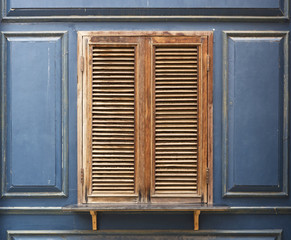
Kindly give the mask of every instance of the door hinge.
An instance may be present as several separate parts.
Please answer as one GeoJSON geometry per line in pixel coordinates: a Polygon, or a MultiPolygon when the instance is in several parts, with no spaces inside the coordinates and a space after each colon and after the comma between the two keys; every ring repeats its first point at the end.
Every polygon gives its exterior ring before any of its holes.
{"type": "Polygon", "coordinates": [[[209,184],[209,168],[207,168],[206,171],[206,184],[209,184]]]}
{"type": "Polygon", "coordinates": [[[80,175],[81,181],[82,186],[84,183],[84,168],[81,169],[81,175],[80,173],[81,177],[80,175]]]}
{"type": "Polygon", "coordinates": [[[84,58],[82,55],[80,58],[80,71],[83,72],[84,70],[84,58]]]}
{"type": "Polygon", "coordinates": [[[210,57],[211,56],[207,55],[207,72],[209,72],[210,68],[210,57]]]}

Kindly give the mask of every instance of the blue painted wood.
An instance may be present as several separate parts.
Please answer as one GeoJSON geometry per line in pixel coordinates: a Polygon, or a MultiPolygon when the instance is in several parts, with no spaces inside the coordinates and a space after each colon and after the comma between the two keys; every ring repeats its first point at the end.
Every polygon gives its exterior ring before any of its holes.
{"type": "Polygon", "coordinates": [[[116,0],[101,1],[79,0],[52,0],[48,1],[42,0],[32,0],[28,1],[14,0],[8,0],[8,3],[11,8],[93,8],[142,8],[146,7],[153,8],[163,8],[167,7],[172,8],[188,8],[186,7],[195,8],[215,8],[219,7],[226,8],[248,8],[246,7],[255,8],[261,8],[262,4],[267,8],[278,8],[280,5],[280,0],[223,0],[219,1],[213,0],[182,1],[176,0],[169,1],[165,0],[130,0],[126,1],[116,0]]]}
{"type": "MultiPolygon", "coordinates": [[[[103,30],[125,30],[145,30],[178,31],[182,29],[186,31],[203,30],[210,31],[215,28],[214,37],[214,56],[213,60],[214,66],[214,144],[213,148],[214,152],[214,186],[213,193],[215,205],[246,206],[290,206],[291,202],[290,197],[280,198],[249,197],[231,198],[222,198],[222,163],[222,118],[222,95],[223,91],[222,86],[222,73],[223,69],[222,56],[222,31],[229,30],[267,31],[271,29],[278,32],[289,30],[288,24],[236,23],[237,24],[225,23],[216,23],[202,22],[195,24],[188,22],[157,22],[153,23],[121,22],[117,23],[105,22],[87,22],[85,23],[64,23],[52,24],[48,23],[36,24],[18,24],[2,23],[1,26],[2,31],[26,32],[33,31],[42,31],[46,32],[55,31],[68,31],[68,47],[69,53],[68,57],[69,67],[69,90],[68,95],[70,107],[67,111],[68,117],[69,142],[67,142],[69,163],[69,181],[68,198],[42,198],[41,200],[37,198],[10,198],[0,199],[0,205],[4,207],[21,206],[33,207],[36,206],[40,207],[63,206],[77,203],[77,186],[76,182],[77,152],[76,142],[77,137],[76,128],[76,113],[77,105],[76,101],[77,91],[77,46],[76,30],[90,30],[94,31],[103,30]]],[[[285,170],[290,171],[288,166],[285,170]]],[[[288,189],[290,192],[290,183],[288,189]]]]}
{"type": "Polygon", "coordinates": [[[65,196],[66,186],[64,185],[66,178],[64,169],[66,160],[63,151],[67,149],[63,147],[62,142],[67,133],[63,132],[63,116],[63,107],[65,107],[63,99],[63,78],[64,74],[63,64],[64,60],[63,53],[63,33],[52,34],[38,33],[4,33],[3,38],[5,49],[5,56],[7,60],[6,67],[6,78],[2,84],[5,85],[6,93],[5,100],[6,104],[3,109],[5,112],[4,118],[6,123],[6,136],[3,136],[3,140],[6,141],[5,152],[3,159],[2,196],[65,196]]]}
{"type": "MultiPolygon", "coordinates": [[[[102,213],[98,215],[98,225],[100,232],[108,232],[112,230],[119,232],[127,233],[131,230],[139,230],[150,235],[151,230],[167,233],[171,231],[179,230],[181,236],[181,232],[192,232],[189,234],[196,234],[193,230],[193,214],[189,213],[146,213],[131,214],[125,213],[102,213]]],[[[237,232],[243,230],[247,232],[251,235],[259,230],[267,230],[278,232],[277,228],[283,230],[282,237],[275,240],[289,240],[291,236],[290,226],[291,222],[290,215],[249,215],[215,214],[204,214],[200,216],[200,225],[201,231],[195,232],[198,236],[202,232],[209,235],[213,232],[229,230],[232,232],[237,232]]],[[[56,230],[60,230],[64,231],[69,235],[74,234],[74,230],[78,229],[79,231],[91,229],[91,219],[89,214],[43,215],[11,215],[2,214],[0,220],[1,227],[0,230],[0,239],[7,239],[7,235],[6,231],[20,231],[25,232],[33,230],[45,230],[48,234],[56,230]]],[[[97,231],[92,234],[98,234],[97,231]]]]}
{"type": "Polygon", "coordinates": [[[178,240],[182,238],[186,240],[209,240],[213,239],[218,240],[226,240],[235,238],[237,240],[280,240],[281,232],[280,230],[266,230],[264,231],[199,231],[201,232],[194,231],[188,232],[184,231],[162,232],[118,232],[107,232],[81,231],[77,232],[55,231],[9,231],[8,234],[8,240],[25,240],[29,239],[38,240],[60,240],[64,239],[73,240],[81,239],[90,240],[94,239],[99,240],[99,239],[106,240],[117,240],[121,239],[136,240],[146,240],[150,239],[165,240],[167,239],[172,240],[178,240]]]}
{"type": "Polygon", "coordinates": [[[66,21],[75,20],[104,20],[105,16],[107,20],[122,19],[132,20],[153,19],[171,19],[171,17],[176,16],[181,19],[187,19],[191,20],[198,19],[230,19],[241,20],[236,16],[243,16],[255,20],[262,19],[266,20],[271,17],[271,19],[288,19],[288,15],[289,9],[288,4],[288,0],[229,0],[217,1],[213,0],[183,1],[175,0],[171,1],[161,0],[157,1],[151,0],[136,0],[122,1],[118,0],[100,1],[83,1],[79,0],[69,1],[65,0],[59,1],[55,0],[47,1],[40,1],[32,0],[28,1],[14,0],[2,0],[2,14],[4,19],[16,21],[20,20],[25,21],[36,19],[44,21],[57,21],[61,19],[66,21]]]}
{"type": "Polygon", "coordinates": [[[224,110],[226,121],[224,125],[225,137],[225,152],[224,161],[226,162],[224,179],[225,183],[224,196],[287,196],[287,186],[288,172],[286,172],[288,159],[287,149],[288,152],[288,145],[284,144],[284,136],[288,135],[288,120],[284,119],[284,115],[288,115],[288,104],[287,97],[288,81],[285,81],[285,73],[288,77],[288,69],[285,68],[285,62],[289,60],[285,42],[286,38],[286,33],[226,33],[226,59],[228,68],[225,77],[225,110],[224,110]]]}
{"type": "Polygon", "coordinates": [[[9,148],[7,157],[11,162],[11,166],[9,169],[11,173],[11,181],[9,185],[11,188],[39,186],[47,186],[51,188],[55,186],[60,190],[60,178],[55,176],[60,174],[60,166],[57,166],[56,162],[60,162],[60,150],[55,150],[60,144],[60,136],[56,134],[60,131],[60,105],[56,103],[60,102],[61,70],[60,72],[61,60],[60,56],[61,44],[60,39],[52,38],[40,39],[30,38],[12,37],[8,39],[8,64],[7,81],[8,97],[7,101],[8,129],[9,137],[8,142],[9,148]]]}
{"type": "MultiPolygon", "coordinates": [[[[258,95],[248,91],[248,85],[257,89],[258,81],[241,77],[249,72],[245,71],[233,78],[233,82],[237,83],[237,78],[242,79],[238,90],[251,94],[249,99],[239,98],[240,106],[244,100],[251,104],[251,98],[265,97],[266,101],[261,100],[261,105],[268,106],[257,112],[255,105],[248,106],[257,118],[262,118],[261,114],[270,115],[269,121],[259,125],[254,131],[248,130],[250,139],[265,145],[274,145],[278,155],[271,151],[272,161],[266,153],[271,149],[257,152],[257,159],[266,159],[271,168],[267,166],[261,178],[248,170],[248,165],[238,162],[249,178],[248,180],[241,171],[235,172],[237,179],[230,181],[232,187],[237,183],[242,187],[232,192],[239,194],[240,198],[223,198],[223,184],[224,160],[222,139],[223,133],[222,125],[223,113],[222,95],[225,90],[222,81],[223,71],[228,72],[227,65],[222,61],[223,31],[290,31],[290,22],[281,23],[275,22],[288,18],[289,0],[264,0],[178,1],[82,1],[75,0],[69,1],[2,0],[2,12],[5,20],[0,23],[0,31],[17,31],[18,35],[14,39],[32,39],[37,47],[43,50],[41,38],[52,49],[58,49],[60,40],[51,46],[46,40],[59,37],[39,33],[39,31],[49,32],[54,31],[68,31],[69,39],[68,49],[62,46],[62,57],[69,51],[69,86],[68,96],[70,108],[64,108],[67,93],[62,92],[61,97],[54,102],[51,98],[49,103],[62,104],[62,133],[65,137],[69,129],[69,139],[62,144],[63,164],[69,173],[68,198],[56,198],[61,191],[66,191],[66,171],[62,170],[62,188],[59,184],[57,189],[53,191],[53,185],[45,186],[54,192],[45,192],[44,185],[37,187],[36,183],[44,184],[49,176],[56,176],[56,183],[60,176],[54,172],[45,171],[46,176],[36,176],[35,181],[31,178],[17,178],[16,184],[28,187],[32,184],[32,188],[39,192],[28,192],[19,186],[17,192],[7,192],[14,196],[0,199],[1,212],[0,223],[0,239],[7,239],[7,231],[20,230],[46,230],[49,234],[54,230],[63,230],[70,233],[63,235],[61,239],[73,234],[72,230],[91,230],[91,218],[89,214],[78,214],[66,213],[50,210],[52,206],[58,207],[77,203],[76,167],[77,155],[76,141],[77,137],[76,129],[77,63],[77,44],[76,31],[125,30],[158,30],[162,31],[199,30],[214,30],[214,143],[214,188],[213,193],[215,205],[248,206],[291,206],[290,196],[280,198],[258,197],[257,192],[270,194],[270,190],[280,190],[274,194],[290,191],[290,183],[284,191],[282,184],[278,187],[275,183],[285,182],[291,183],[286,172],[290,171],[290,165],[282,168],[283,160],[290,162],[288,141],[289,133],[285,131],[284,122],[289,126],[288,113],[280,104],[273,115],[267,111],[275,108],[275,104],[282,103],[282,95],[287,96],[290,89],[275,80],[282,79],[283,67],[289,69],[288,63],[281,54],[283,49],[289,54],[289,41],[284,36],[268,37],[257,36],[248,44],[244,35],[241,41],[237,35],[234,40],[230,40],[230,48],[238,48],[240,54],[250,61],[241,59],[244,68],[258,74],[253,69],[254,65],[264,66],[265,79],[259,78],[258,80],[265,83],[258,95]],[[267,132],[257,131],[257,128],[265,129],[269,123],[272,129],[276,129],[276,123],[280,131],[273,133],[272,137],[268,138],[267,132]],[[5,207],[15,207],[27,207],[25,211],[5,211],[5,207]],[[260,54],[251,56],[253,52],[266,51],[267,58],[260,59],[260,54]],[[277,94],[270,99],[265,96],[264,90],[277,94]],[[252,190],[249,195],[240,195],[246,190],[252,190]],[[35,32],[32,34],[21,36],[21,32],[35,32]],[[67,168],[64,156],[68,156],[69,164],[67,168]],[[122,9],[111,9],[119,3],[122,9]],[[194,20],[198,22],[183,22],[179,20],[194,20]],[[39,212],[35,212],[31,207],[39,207],[39,212]],[[74,4],[83,6],[83,8],[73,8],[74,4]],[[139,4],[145,8],[132,9],[139,4]],[[277,137],[282,137],[283,142],[276,141],[277,137]],[[67,7],[67,9],[56,9],[59,7],[67,7]],[[266,22],[247,22],[249,20],[266,22]],[[38,21],[52,21],[47,23],[42,23],[38,21]],[[35,196],[46,196],[48,198],[41,198],[35,196]],[[34,194],[35,198],[26,197],[34,194]],[[194,8],[196,4],[202,8],[194,8]],[[8,21],[18,21],[18,23],[12,23],[8,21]],[[122,22],[128,20],[137,22],[122,22]],[[115,20],[118,22],[106,22],[115,20]],[[80,23],[74,21],[85,21],[80,23]],[[92,22],[97,20],[102,22],[92,22]],[[262,188],[266,184],[267,188],[262,188]]],[[[100,230],[113,229],[163,229],[167,232],[174,229],[189,230],[193,229],[193,213],[117,213],[100,212],[98,216],[98,226],[100,230]]],[[[260,229],[283,229],[282,240],[291,240],[291,215],[247,214],[219,214],[209,213],[200,215],[200,228],[208,233],[214,230],[246,230],[250,232],[260,229]]],[[[1,53],[1,83],[1,113],[4,114],[6,97],[16,98],[5,89],[6,72],[12,71],[18,73],[14,64],[18,56],[14,54],[12,65],[6,67],[6,52],[7,48],[5,39],[1,53]]],[[[28,45],[28,49],[19,49],[24,53],[31,49],[31,55],[26,59],[32,61],[33,54],[37,54],[40,61],[34,67],[32,72],[19,68],[28,76],[40,73],[48,55],[41,55],[27,40],[8,44],[11,48],[28,45]]],[[[20,84],[14,87],[13,82],[6,82],[14,92],[25,82],[33,81],[26,77],[22,83],[17,77],[16,82],[20,84]]],[[[41,85],[31,87],[46,90],[47,75],[38,82],[34,77],[34,82],[41,85]]],[[[64,69],[66,59],[62,59],[62,91],[66,89],[66,76],[64,69]]],[[[3,177],[8,170],[5,166],[5,146],[2,150],[1,168],[3,177]]],[[[6,137],[7,126],[2,117],[1,126],[1,135],[6,137]]],[[[56,165],[60,162],[53,161],[39,165],[39,169],[56,165]]],[[[29,98],[27,92],[18,91],[16,99],[29,98]]],[[[13,182],[8,178],[1,187],[5,191],[13,182]]],[[[231,58],[227,57],[227,63],[231,67],[236,67],[238,62],[232,62],[231,58]]],[[[44,95],[34,92],[31,98],[44,99],[44,95]]],[[[258,171],[262,168],[255,162],[248,161],[258,171]]],[[[246,133],[240,129],[236,138],[244,137],[246,133]]],[[[44,110],[33,102],[36,106],[33,112],[44,110]]],[[[6,146],[6,138],[2,136],[1,145],[6,146]]],[[[40,160],[50,159],[50,152],[40,160]]],[[[290,81],[285,70],[284,77],[285,81],[290,81]]],[[[32,68],[22,55],[28,69],[32,68]]],[[[246,158],[246,153],[242,152],[239,158],[246,158]]],[[[51,88],[50,93],[54,94],[58,91],[51,88]]],[[[32,159],[25,157],[23,162],[28,162],[32,159]]],[[[23,173],[31,171],[25,167],[23,173]]],[[[256,154],[256,150],[251,146],[252,152],[256,154]]],[[[40,120],[35,127],[40,128],[40,120]]],[[[13,118],[12,122],[22,121],[13,118]]],[[[14,106],[13,101],[6,104],[14,106]]],[[[22,117],[29,121],[29,116],[22,117]]],[[[239,118],[236,123],[242,124],[239,118]]],[[[60,64],[60,58],[55,59],[60,64]]],[[[44,115],[38,117],[44,120],[44,115]]],[[[29,234],[25,239],[31,239],[29,234]]],[[[240,112],[245,109],[238,108],[240,112]]],[[[14,235],[19,239],[23,237],[14,235]]],[[[39,238],[33,235],[33,239],[39,238]]],[[[54,123],[60,125],[59,121],[54,123]]]]}

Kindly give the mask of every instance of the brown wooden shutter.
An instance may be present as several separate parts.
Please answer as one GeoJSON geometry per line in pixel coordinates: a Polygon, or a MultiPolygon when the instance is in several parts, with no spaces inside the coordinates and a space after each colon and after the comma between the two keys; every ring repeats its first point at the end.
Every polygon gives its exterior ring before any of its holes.
{"type": "Polygon", "coordinates": [[[210,35],[203,33],[190,33],[137,32],[133,33],[113,32],[96,33],[89,32],[79,35],[79,49],[78,92],[78,150],[79,180],[78,189],[79,203],[114,203],[118,202],[153,203],[194,203],[209,202],[209,185],[207,181],[208,153],[211,149],[211,114],[209,118],[212,86],[208,84],[209,71],[208,60],[208,43],[210,35]]]}
{"type": "Polygon", "coordinates": [[[202,177],[202,172],[205,167],[202,144],[203,140],[202,107],[203,109],[202,94],[202,58],[203,54],[202,50],[201,43],[190,37],[179,41],[179,38],[158,38],[153,46],[153,58],[152,56],[153,67],[154,115],[154,144],[153,169],[152,197],[154,202],[172,201],[177,202],[201,202],[202,195],[201,186],[206,185],[205,181],[202,177]]]}
{"type": "Polygon", "coordinates": [[[136,112],[138,108],[136,105],[137,68],[138,44],[132,39],[110,38],[103,37],[97,38],[93,38],[87,42],[86,51],[86,62],[89,63],[87,67],[87,79],[85,96],[85,117],[87,121],[85,132],[86,137],[84,138],[86,150],[87,163],[84,170],[85,174],[85,186],[83,190],[86,196],[84,201],[89,202],[126,202],[137,201],[139,188],[137,185],[137,179],[138,175],[136,167],[138,161],[136,155],[137,154],[136,143],[137,134],[136,127],[136,112]]]}
{"type": "Polygon", "coordinates": [[[132,194],[135,190],[134,180],[135,172],[135,165],[134,161],[135,157],[134,131],[135,107],[135,46],[104,46],[92,45],[92,52],[92,128],[92,194],[106,193],[132,194]]]}

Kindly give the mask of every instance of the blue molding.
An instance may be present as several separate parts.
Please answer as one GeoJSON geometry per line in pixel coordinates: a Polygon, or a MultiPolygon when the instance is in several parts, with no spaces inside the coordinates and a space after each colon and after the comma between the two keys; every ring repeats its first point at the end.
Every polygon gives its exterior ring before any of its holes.
{"type": "Polygon", "coordinates": [[[223,99],[222,106],[223,104],[222,123],[222,197],[238,197],[242,198],[247,197],[288,197],[288,189],[289,145],[289,31],[223,31],[223,77],[222,75],[223,82],[223,99]],[[228,116],[229,118],[228,110],[228,95],[229,91],[228,87],[229,83],[228,77],[229,69],[228,62],[229,64],[228,53],[228,42],[231,37],[249,38],[250,37],[256,38],[263,37],[282,37],[283,41],[284,63],[283,69],[284,74],[283,85],[283,131],[282,135],[283,139],[282,166],[282,174],[283,178],[282,191],[240,191],[240,189],[229,189],[228,182],[229,178],[228,174],[229,162],[229,127],[228,116]]]}
{"type": "Polygon", "coordinates": [[[108,6],[105,4],[97,4],[96,7],[86,7],[82,6],[74,7],[55,8],[48,7],[34,8],[30,7],[26,8],[17,8],[9,6],[9,0],[1,0],[2,8],[2,20],[11,22],[52,21],[179,21],[262,21],[285,21],[289,20],[289,0],[278,0],[278,7],[254,7],[250,6],[242,7],[227,7],[227,3],[222,7],[206,7],[207,3],[198,7],[193,6],[177,7],[176,5],[168,6],[147,6],[143,4],[139,4],[135,7],[124,6],[116,1],[114,7],[108,6]]]}
{"type": "Polygon", "coordinates": [[[67,31],[56,31],[52,32],[1,32],[1,75],[2,79],[1,84],[1,153],[2,172],[1,185],[1,197],[68,197],[68,147],[68,121],[69,123],[68,114],[68,35],[67,31]],[[61,149],[61,189],[55,186],[51,188],[49,192],[45,190],[43,191],[23,191],[9,192],[6,190],[7,178],[6,173],[7,169],[7,155],[6,151],[7,145],[7,128],[6,111],[7,101],[6,84],[7,78],[6,74],[7,62],[7,38],[10,37],[59,37],[61,40],[62,67],[61,65],[62,72],[61,93],[61,132],[62,130],[61,140],[62,144],[61,149]]]}
{"type": "Polygon", "coordinates": [[[153,239],[159,239],[163,237],[171,238],[176,239],[177,236],[184,236],[188,238],[191,237],[199,237],[206,240],[210,237],[224,237],[233,239],[234,238],[244,238],[247,240],[248,238],[265,239],[281,240],[282,233],[282,229],[274,229],[270,230],[210,230],[190,231],[164,230],[166,231],[156,230],[150,230],[146,231],[138,230],[135,231],[131,230],[122,231],[118,230],[104,231],[90,231],[86,230],[78,231],[75,230],[69,231],[41,230],[37,231],[21,230],[17,230],[7,231],[7,240],[13,240],[24,237],[31,239],[38,239],[39,236],[42,239],[47,236],[49,240],[55,238],[57,239],[65,237],[68,239],[71,237],[77,237],[84,239],[107,239],[105,238],[111,239],[116,237],[120,238],[121,237],[125,239],[138,239],[138,237],[144,238],[145,237],[150,237],[153,239]]]}

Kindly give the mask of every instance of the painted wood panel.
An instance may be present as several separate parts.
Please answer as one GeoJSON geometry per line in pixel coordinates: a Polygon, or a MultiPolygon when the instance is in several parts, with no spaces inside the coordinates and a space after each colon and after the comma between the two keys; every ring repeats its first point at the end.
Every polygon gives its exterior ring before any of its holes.
{"type": "Polygon", "coordinates": [[[235,196],[239,197],[246,196],[284,196],[288,195],[287,191],[288,177],[288,108],[288,32],[224,32],[224,80],[223,141],[224,147],[223,164],[224,196],[235,196]]]}
{"type": "Polygon", "coordinates": [[[4,50],[2,54],[2,68],[4,75],[2,86],[2,131],[2,155],[3,167],[2,188],[2,196],[65,196],[67,190],[66,181],[66,167],[67,157],[65,144],[67,140],[66,125],[66,112],[67,104],[65,99],[66,91],[66,36],[65,32],[53,33],[17,33],[2,33],[2,45],[4,50]]]}
{"type": "Polygon", "coordinates": [[[53,8],[145,8],[143,7],[152,8],[165,8],[166,6],[172,8],[188,8],[186,7],[195,8],[217,8],[221,7],[234,8],[234,7],[241,8],[246,8],[246,6],[254,8],[261,8],[260,4],[264,3],[266,7],[275,8],[280,6],[280,0],[245,0],[243,3],[242,0],[226,0],[218,1],[210,0],[184,1],[183,5],[179,0],[171,0],[173,1],[161,0],[157,1],[153,0],[130,0],[126,1],[114,0],[103,1],[77,0],[73,0],[69,1],[65,0],[52,0],[48,1],[42,0],[32,0],[28,1],[14,0],[7,0],[8,4],[13,8],[53,8]]]}
{"type": "Polygon", "coordinates": [[[252,231],[248,230],[240,231],[221,231],[217,230],[195,231],[170,231],[165,232],[159,231],[129,231],[125,232],[115,231],[102,231],[95,232],[97,231],[8,231],[8,240],[24,240],[29,239],[46,240],[59,240],[63,239],[72,240],[82,239],[89,240],[96,240],[100,239],[105,240],[114,240],[118,239],[137,240],[147,240],[151,239],[162,240],[177,240],[181,239],[190,240],[225,240],[229,239],[244,240],[280,240],[282,234],[281,230],[258,230],[252,231]]]}
{"type": "Polygon", "coordinates": [[[134,16],[144,17],[149,16],[152,18],[161,19],[176,16],[179,18],[186,18],[191,19],[191,15],[198,19],[210,17],[216,19],[222,17],[226,17],[232,19],[241,20],[236,16],[244,16],[255,19],[254,17],[262,19],[265,18],[272,18],[277,19],[284,18],[288,18],[288,0],[220,0],[222,1],[208,0],[184,1],[174,0],[170,1],[164,0],[136,0],[122,1],[118,0],[100,1],[87,1],[75,0],[71,1],[65,0],[60,1],[56,0],[44,1],[32,0],[28,1],[14,0],[2,0],[2,14],[5,19],[21,20],[14,17],[21,17],[22,20],[35,19],[39,17],[48,20],[53,16],[56,21],[61,15],[64,19],[69,18],[79,20],[87,16],[87,18],[104,20],[104,17],[119,18],[126,18],[134,20],[134,16]]]}

